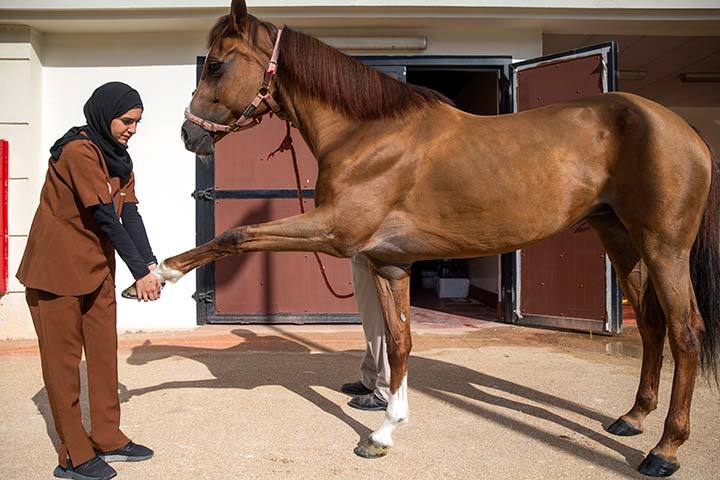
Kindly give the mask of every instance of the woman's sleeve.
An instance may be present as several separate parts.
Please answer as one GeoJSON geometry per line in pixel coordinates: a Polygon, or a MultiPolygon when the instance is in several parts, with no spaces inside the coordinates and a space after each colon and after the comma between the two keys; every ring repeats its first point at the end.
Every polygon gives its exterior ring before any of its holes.
{"type": "Polygon", "coordinates": [[[154,255],[148,239],[143,220],[137,208],[137,203],[125,201],[122,212],[122,223],[129,236],[133,242],[146,265],[157,263],[157,259],[154,255]]]}
{"type": "Polygon", "coordinates": [[[101,203],[91,207],[92,212],[98,226],[109,238],[113,246],[129,269],[136,281],[150,273],[150,272],[138,249],[128,233],[125,227],[121,224],[111,199],[110,203],[101,203]]]}

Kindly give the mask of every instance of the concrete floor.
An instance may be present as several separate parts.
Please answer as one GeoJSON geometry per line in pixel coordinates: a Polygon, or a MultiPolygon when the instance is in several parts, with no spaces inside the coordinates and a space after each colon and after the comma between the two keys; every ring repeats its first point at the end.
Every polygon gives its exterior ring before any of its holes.
{"type": "MultiPolygon", "coordinates": [[[[115,464],[119,478],[184,479],[331,479],[399,478],[420,479],[591,479],[643,478],[634,469],[660,437],[669,396],[672,362],[668,353],[662,379],[660,409],[648,418],[645,434],[635,437],[614,437],[602,429],[630,407],[638,380],[640,347],[634,326],[613,338],[526,328],[458,318],[448,322],[434,322],[432,313],[415,311],[414,346],[410,374],[411,423],[395,431],[396,448],[385,459],[364,460],[351,453],[357,442],[379,426],[383,413],[357,411],[347,406],[348,397],[336,390],[341,383],[357,379],[363,337],[359,326],[219,326],[174,333],[127,333],[120,336],[120,374],[124,432],[135,441],[155,448],[156,457],[140,464],[115,464]]],[[[52,479],[57,439],[52,423],[34,341],[0,341],[0,477],[4,479],[52,479]]],[[[691,438],[680,451],[681,468],[675,479],[720,479],[720,395],[703,380],[698,380],[693,406],[691,438]]]]}

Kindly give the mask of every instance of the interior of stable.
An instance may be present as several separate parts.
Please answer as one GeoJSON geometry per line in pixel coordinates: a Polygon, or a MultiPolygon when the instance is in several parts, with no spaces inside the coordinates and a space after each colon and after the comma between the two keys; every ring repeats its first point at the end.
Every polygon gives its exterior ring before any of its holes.
{"type": "MultiPolygon", "coordinates": [[[[412,266],[411,287],[411,304],[416,307],[476,318],[499,318],[498,293],[500,289],[500,256],[494,256],[465,259],[441,259],[417,262],[412,266]]],[[[497,70],[486,70],[469,68],[455,69],[407,66],[407,83],[425,86],[441,92],[454,102],[458,108],[473,114],[484,115],[497,115],[499,111],[499,76],[497,70]]]]}

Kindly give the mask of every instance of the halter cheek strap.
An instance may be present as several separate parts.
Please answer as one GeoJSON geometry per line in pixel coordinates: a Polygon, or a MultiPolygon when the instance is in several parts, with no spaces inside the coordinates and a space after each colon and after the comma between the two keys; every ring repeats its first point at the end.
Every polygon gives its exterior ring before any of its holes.
{"type": "Polygon", "coordinates": [[[216,132],[229,133],[254,127],[260,123],[262,117],[252,117],[261,103],[265,102],[273,113],[278,113],[281,109],[277,102],[273,98],[270,90],[272,83],[277,71],[277,61],[279,54],[279,46],[282,33],[282,29],[279,29],[270,61],[264,75],[263,82],[255,98],[247,107],[242,114],[236,121],[229,125],[216,123],[201,118],[191,113],[189,106],[185,111],[185,118],[189,121],[199,126],[209,132],[216,132]]]}

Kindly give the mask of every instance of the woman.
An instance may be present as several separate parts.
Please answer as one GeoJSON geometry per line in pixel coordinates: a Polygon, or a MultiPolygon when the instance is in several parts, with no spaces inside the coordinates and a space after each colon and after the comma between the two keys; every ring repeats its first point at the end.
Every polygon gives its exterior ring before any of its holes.
{"type": "Polygon", "coordinates": [[[161,285],[150,271],[156,264],[136,203],[132,160],[127,151],[128,140],[134,135],[144,109],[138,92],[121,82],[110,82],[96,89],[83,108],[88,125],[71,129],[52,146],[46,178],[17,277],[26,287],[26,297],[38,338],[44,380],[57,433],[61,441],[58,466],[54,472],[55,477],[88,480],[113,478],[117,472],[105,462],[147,460],[154,454],[149,448],[132,443],[120,430],[120,408],[118,394],[115,283],[115,250],[134,275],[139,300],[149,301],[159,299],[161,285]],[[89,435],[84,431],[79,403],[80,389],[79,365],[83,348],[86,356],[91,425],[92,430],[89,435]]]}

